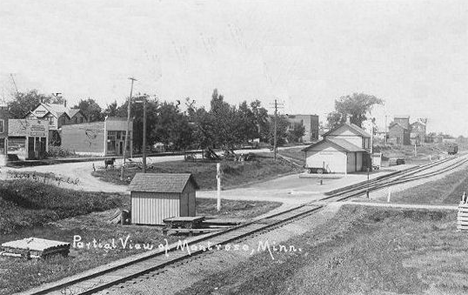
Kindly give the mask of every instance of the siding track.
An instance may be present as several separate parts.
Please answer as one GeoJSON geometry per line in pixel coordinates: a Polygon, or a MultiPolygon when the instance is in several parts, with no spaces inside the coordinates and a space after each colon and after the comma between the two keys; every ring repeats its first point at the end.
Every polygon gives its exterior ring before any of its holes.
{"type": "Polygon", "coordinates": [[[414,167],[401,171],[385,175],[372,180],[360,183],[327,193],[325,197],[261,219],[197,238],[197,239],[190,241],[190,245],[197,245],[198,250],[190,251],[175,245],[169,248],[167,255],[164,251],[148,253],[148,255],[139,257],[121,264],[115,264],[107,269],[88,275],[77,276],[69,279],[66,283],[61,282],[53,283],[27,291],[20,294],[74,294],[93,294],[105,290],[119,288],[125,288],[126,284],[135,284],[149,276],[153,277],[165,271],[166,267],[175,267],[208,252],[208,246],[232,244],[252,236],[267,232],[291,222],[315,213],[330,203],[342,201],[365,194],[368,191],[375,191],[390,186],[425,178],[447,172],[467,163],[468,157],[451,157],[428,164],[414,167]]]}

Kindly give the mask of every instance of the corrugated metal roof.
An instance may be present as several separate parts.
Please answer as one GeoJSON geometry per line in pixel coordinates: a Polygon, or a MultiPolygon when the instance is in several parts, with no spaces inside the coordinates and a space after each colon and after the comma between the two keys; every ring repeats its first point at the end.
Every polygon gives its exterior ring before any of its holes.
{"type": "Polygon", "coordinates": [[[167,173],[137,173],[130,184],[128,190],[133,191],[153,192],[180,193],[183,191],[189,181],[194,185],[197,190],[199,187],[190,173],[179,174],[167,173]]]}
{"type": "Polygon", "coordinates": [[[327,138],[323,140],[309,146],[303,149],[304,152],[317,147],[322,144],[328,142],[342,150],[348,152],[366,152],[366,150],[359,147],[343,139],[329,138],[327,138]]]}

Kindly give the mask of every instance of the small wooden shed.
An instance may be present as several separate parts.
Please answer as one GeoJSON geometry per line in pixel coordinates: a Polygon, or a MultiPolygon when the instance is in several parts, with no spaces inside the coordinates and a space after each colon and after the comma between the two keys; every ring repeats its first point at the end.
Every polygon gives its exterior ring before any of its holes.
{"type": "Polygon", "coordinates": [[[130,184],[129,189],[131,196],[131,223],[136,224],[162,225],[165,218],[175,217],[196,216],[196,191],[200,188],[190,173],[179,174],[163,173],[137,173],[130,184]]]}

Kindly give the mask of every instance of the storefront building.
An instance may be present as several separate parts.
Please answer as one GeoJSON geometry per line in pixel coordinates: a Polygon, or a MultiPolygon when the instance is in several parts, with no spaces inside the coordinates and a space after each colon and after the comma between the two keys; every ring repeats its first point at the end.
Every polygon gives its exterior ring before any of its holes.
{"type": "Polygon", "coordinates": [[[27,119],[8,119],[8,129],[7,150],[8,154],[16,154],[20,160],[33,159],[41,159],[46,157],[48,150],[49,122],[48,120],[27,119]]]}
{"type": "Polygon", "coordinates": [[[4,105],[0,106],[0,155],[6,155],[7,151],[8,131],[8,121],[10,117],[10,112],[9,114],[8,106],[4,105]]]}
{"type": "MultiPolygon", "coordinates": [[[[107,117],[104,122],[98,122],[68,125],[62,125],[62,143],[61,147],[77,154],[103,156],[118,156],[123,155],[125,144],[125,136],[127,128],[127,122],[126,118],[112,117],[107,117]]],[[[133,122],[130,120],[129,129],[129,139],[127,149],[130,153],[133,145],[132,138],[133,122]]]]}

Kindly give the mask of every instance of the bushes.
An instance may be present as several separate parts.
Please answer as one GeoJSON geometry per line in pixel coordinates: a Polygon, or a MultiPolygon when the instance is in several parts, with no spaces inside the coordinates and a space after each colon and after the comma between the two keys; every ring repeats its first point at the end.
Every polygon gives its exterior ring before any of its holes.
{"type": "Polygon", "coordinates": [[[27,180],[17,180],[13,181],[0,182],[0,230],[4,235],[22,227],[39,226],[60,219],[85,214],[96,211],[102,211],[117,207],[122,204],[122,200],[117,194],[93,193],[70,190],[27,180]]]}
{"type": "Polygon", "coordinates": [[[47,157],[53,158],[57,158],[74,157],[78,156],[76,153],[71,151],[67,149],[64,149],[59,146],[49,146],[49,150],[47,153],[47,157]]]}

